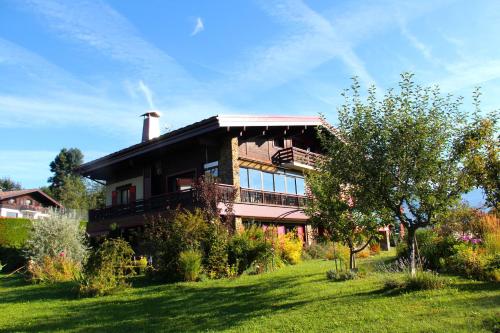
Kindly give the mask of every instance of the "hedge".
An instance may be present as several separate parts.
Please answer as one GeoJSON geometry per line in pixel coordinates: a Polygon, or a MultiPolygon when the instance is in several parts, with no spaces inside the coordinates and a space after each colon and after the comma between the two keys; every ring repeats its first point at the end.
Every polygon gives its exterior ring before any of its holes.
{"type": "Polygon", "coordinates": [[[0,218],[0,247],[15,248],[22,248],[28,238],[32,223],[29,219],[17,218],[0,218]]]}

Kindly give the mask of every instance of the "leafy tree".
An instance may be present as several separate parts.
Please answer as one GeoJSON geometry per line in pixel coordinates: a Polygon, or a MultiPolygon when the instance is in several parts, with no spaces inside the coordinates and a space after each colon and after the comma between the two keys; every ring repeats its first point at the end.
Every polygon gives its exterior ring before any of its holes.
{"type": "Polygon", "coordinates": [[[68,176],[74,175],[74,170],[82,164],[83,160],[83,155],[81,151],[77,148],[68,148],[70,149],[63,148],[55,158],[50,164],[50,170],[54,175],[48,179],[52,191],[57,194],[57,192],[64,184],[65,180],[69,180],[68,176]]]}
{"type": "Polygon", "coordinates": [[[21,190],[22,188],[20,183],[15,181],[8,177],[2,177],[4,178],[0,178],[0,190],[4,191],[8,191],[21,190]]]}
{"type": "Polygon", "coordinates": [[[498,131],[498,112],[491,113],[485,116],[481,116],[480,109],[480,91],[476,90],[473,96],[475,106],[475,110],[473,120],[467,127],[463,133],[461,138],[459,147],[460,151],[466,154],[465,164],[467,172],[473,177],[475,186],[482,188],[486,196],[486,205],[499,211],[500,193],[500,143],[498,131]]]}
{"type": "MultiPolygon", "coordinates": [[[[370,211],[381,212],[390,212],[392,216],[405,226],[408,236],[408,252],[412,276],[416,273],[415,246],[415,230],[436,223],[436,217],[447,211],[449,207],[459,200],[460,196],[473,186],[464,166],[465,152],[457,148],[467,124],[465,114],[460,108],[462,99],[442,95],[438,87],[432,88],[422,87],[413,83],[413,74],[403,73],[398,92],[391,89],[379,101],[375,88],[370,88],[365,102],[360,96],[360,87],[355,79],[351,88],[344,92],[345,102],[339,109],[339,120],[338,135],[330,139],[338,146],[342,147],[347,165],[332,166],[332,173],[338,170],[351,169],[352,176],[341,171],[342,184],[348,184],[348,195],[353,198],[358,209],[365,214],[370,211]]],[[[345,209],[334,206],[328,209],[343,212],[345,209]]],[[[320,137],[326,142],[325,135],[320,133],[320,137]]],[[[338,187],[333,194],[339,194],[338,187]]]]}

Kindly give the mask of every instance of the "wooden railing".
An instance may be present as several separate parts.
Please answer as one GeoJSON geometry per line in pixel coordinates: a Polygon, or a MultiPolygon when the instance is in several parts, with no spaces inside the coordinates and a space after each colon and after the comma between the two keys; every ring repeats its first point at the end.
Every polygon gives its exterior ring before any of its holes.
{"type": "Polygon", "coordinates": [[[284,193],[270,192],[258,190],[248,189],[241,188],[241,202],[248,203],[270,205],[286,206],[299,207],[304,207],[307,203],[307,196],[288,194],[284,193]]]}
{"type": "Polygon", "coordinates": [[[295,147],[285,148],[280,150],[273,155],[272,160],[273,163],[279,165],[283,164],[296,162],[312,167],[314,167],[316,163],[322,156],[322,155],[315,153],[302,149],[295,147]]]}
{"type": "MultiPolygon", "coordinates": [[[[179,206],[187,208],[192,207],[199,202],[199,198],[197,190],[193,188],[187,190],[179,191],[150,197],[149,199],[141,200],[137,200],[129,204],[109,206],[99,209],[94,209],[89,211],[89,221],[93,222],[107,219],[123,217],[133,215],[141,215],[147,213],[151,213],[163,211],[169,209],[174,209],[179,206]]],[[[221,202],[228,201],[234,196],[234,192],[235,190],[233,186],[224,184],[217,184],[218,198],[221,202]]]]}
{"type": "Polygon", "coordinates": [[[49,208],[41,206],[28,205],[22,204],[16,204],[2,203],[1,205],[0,203],[0,207],[7,208],[24,211],[35,211],[43,213],[47,213],[49,212],[49,208]]]}

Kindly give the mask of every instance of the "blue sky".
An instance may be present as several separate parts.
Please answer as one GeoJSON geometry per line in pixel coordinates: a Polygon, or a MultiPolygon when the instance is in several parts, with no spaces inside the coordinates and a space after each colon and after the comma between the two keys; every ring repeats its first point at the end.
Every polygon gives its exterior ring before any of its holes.
{"type": "Polygon", "coordinates": [[[348,86],[352,76],[358,76],[364,85],[374,84],[381,89],[395,86],[402,71],[412,71],[421,85],[439,84],[444,91],[467,97],[465,107],[475,85],[483,87],[483,108],[489,110],[498,107],[500,86],[500,1],[269,1],[134,1],[112,0],[106,1],[0,0],[0,143],[0,177],[8,176],[21,182],[24,187],[44,186],[49,175],[48,164],[62,147],[79,147],[84,153],[87,161],[138,142],[141,135],[141,114],[152,107],[162,112],[162,127],[173,129],[215,114],[310,114],[325,113],[334,123],[341,90],[348,86]]]}

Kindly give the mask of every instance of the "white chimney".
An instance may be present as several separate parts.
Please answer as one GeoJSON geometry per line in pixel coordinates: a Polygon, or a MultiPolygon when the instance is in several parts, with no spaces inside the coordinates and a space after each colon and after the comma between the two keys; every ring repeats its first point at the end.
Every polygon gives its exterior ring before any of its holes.
{"type": "Polygon", "coordinates": [[[145,142],[158,137],[160,136],[160,130],[159,121],[160,113],[157,111],[150,111],[140,116],[144,116],[143,126],[142,141],[143,142],[145,142]]]}

